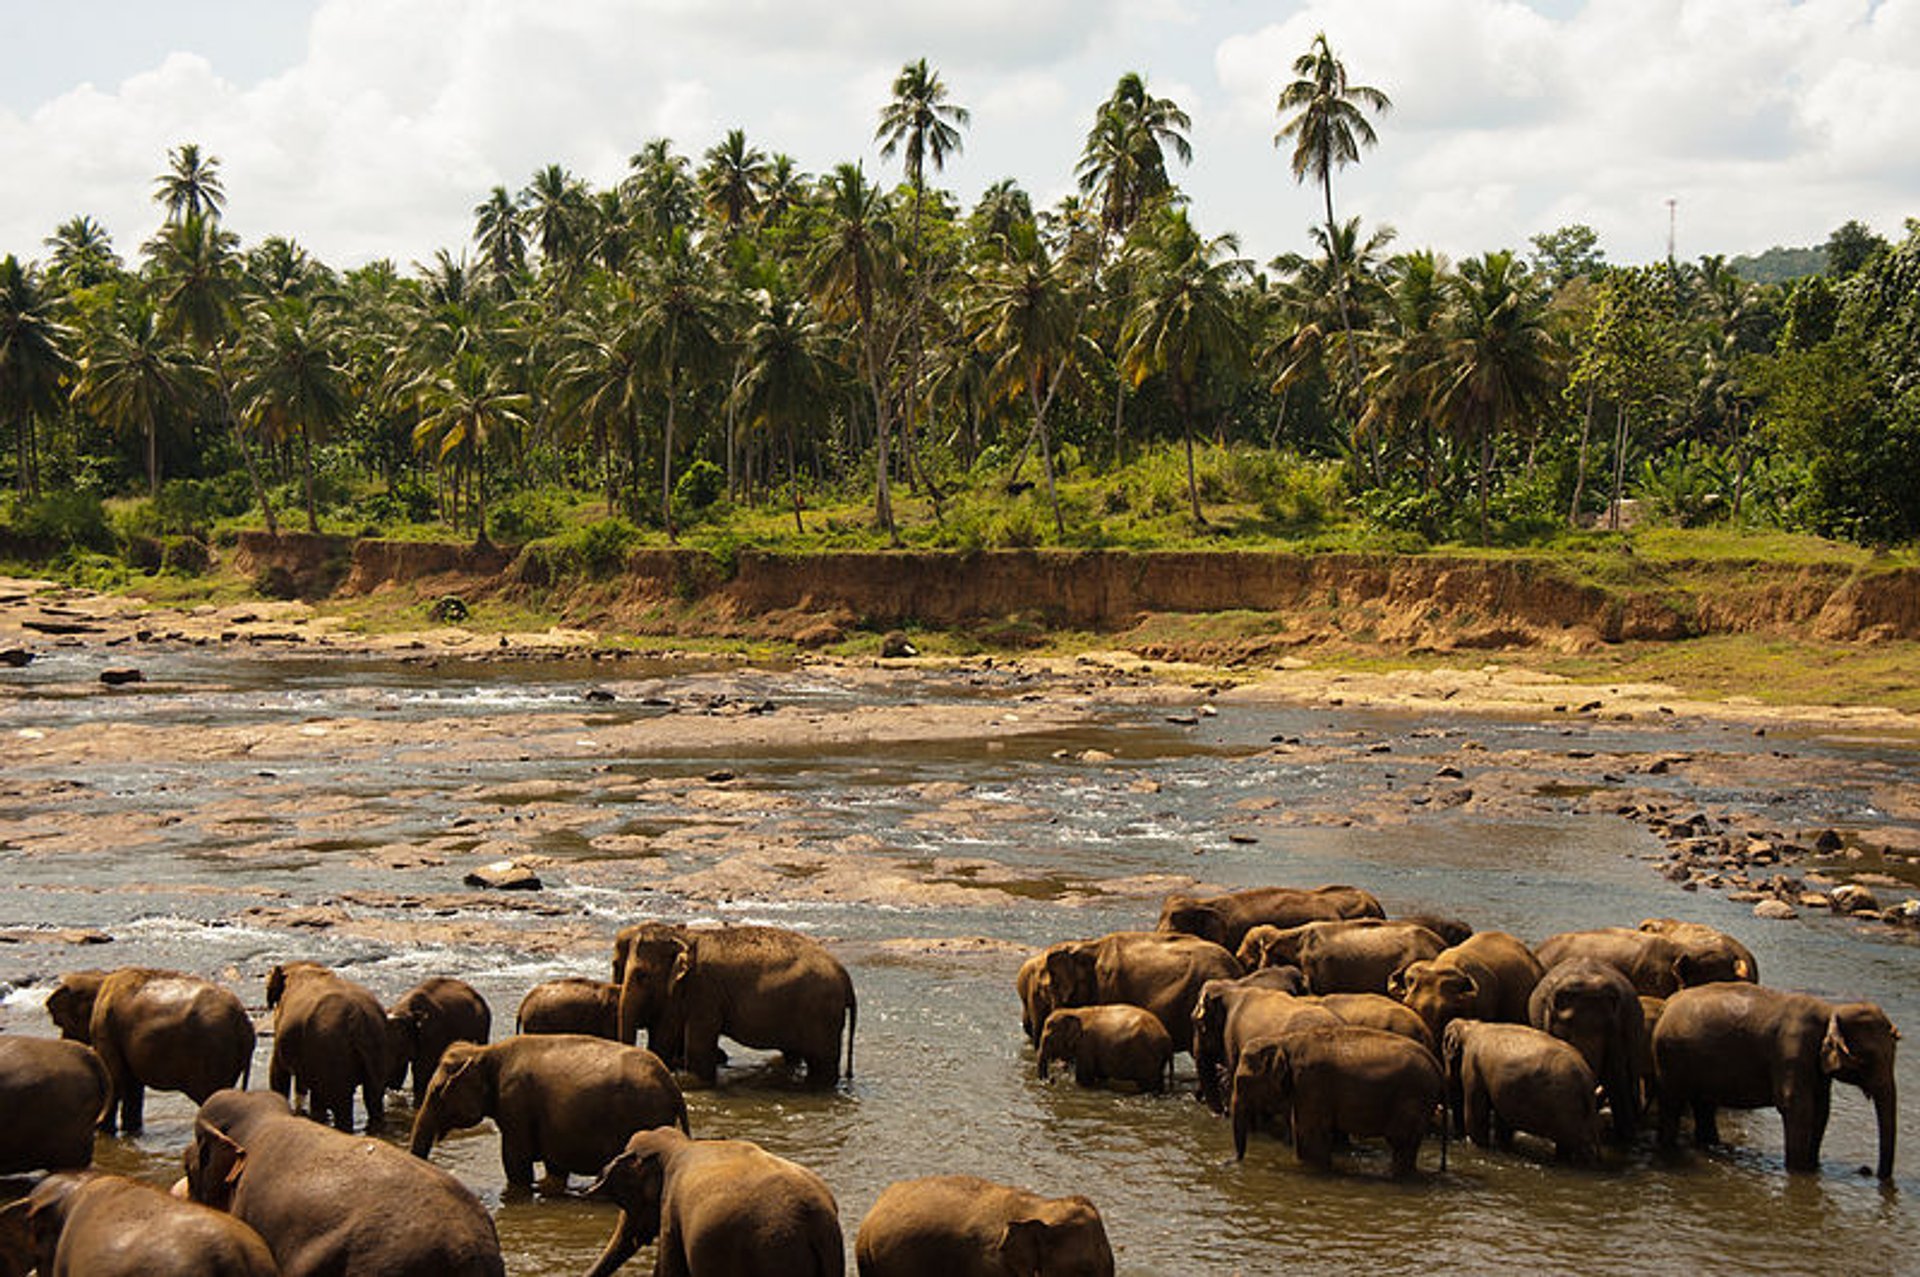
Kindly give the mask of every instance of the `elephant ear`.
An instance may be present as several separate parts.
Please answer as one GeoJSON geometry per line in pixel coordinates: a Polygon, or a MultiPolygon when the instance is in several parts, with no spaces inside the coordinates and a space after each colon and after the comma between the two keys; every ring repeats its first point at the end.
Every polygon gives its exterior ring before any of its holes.
{"type": "Polygon", "coordinates": [[[245,1149],[223,1132],[204,1122],[196,1122],[195,1136],[186,1153],[188,1186],[193,1200],[218,1210],[230,1211],[234,1194],[245,1171],[247,1156],[245,1149]]]}
{"type": "Polygon", "coordinates": [[[1387,984],[1388,995],[1400,1001],[1404,1001],[1410,989],[1415,967],[1424,965],[1416,961],[1401,967],[1390,975],[1387,984]]]}
{"type": "Polygon", "coordinates": [[[1039,1218],[1017,1218],[1009,1220],[999,1239],[997,1248],[1009,1272],[1021,1277],[1041,1277],[1043,1261],[1048,1249],[1049,1225],[1039,1218]]]}
{"type": "Polygon", "coordinates": [[[269,1009],[274,1008],[284,994],[287,981],[285,969],[283,965],[276,965],[269,971],[266,987],[266,1004],[269,1009]]]}
{"type": "Polygon", "coordinates": [[[1836,1013],[1830,1016],[1821,1048],[1822,1071],[1829,1075],[1837,1075],[1854,1070],[1858,1065],[1858,1061],[1848,1041],[1840,1015],[1836,1013]]]}
{"type": "Polygon", "coordinates": [[[683,983],[694,975],[697,967],[697,953],[694,945],[682,941],[670,967],[667,982],[667,992],[670,997],[679,992],[683,983]]]}

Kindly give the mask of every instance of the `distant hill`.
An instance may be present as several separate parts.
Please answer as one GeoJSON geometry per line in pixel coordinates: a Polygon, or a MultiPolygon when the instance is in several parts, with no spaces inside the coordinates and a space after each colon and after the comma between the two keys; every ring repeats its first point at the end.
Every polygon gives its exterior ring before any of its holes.
{"type": "Polygon", "coordinates": [[[1784,283],[1801,277],[1824,273],[1826,266],[1826,252],[1824,246],[1798,248],[1775,246],[1758,255],[1743,255],[1732,258],[1727,264],[1727,269],[1750,283],[1784,283]]]}

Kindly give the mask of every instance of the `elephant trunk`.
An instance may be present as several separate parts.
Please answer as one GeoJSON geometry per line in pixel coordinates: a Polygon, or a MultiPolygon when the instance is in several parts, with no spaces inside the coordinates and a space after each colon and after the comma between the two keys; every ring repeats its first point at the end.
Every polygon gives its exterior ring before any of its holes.
{"type": "Polygon", "coordinates": [[[424,1160],[429,1159],[434,1144],[441,1133],[440,1124],[440,1103],[437,1095],[429,1093],[426,1101],[418,1111],[411,1131],[410,1150],[416,1156],[424,1160]]]}
{"type": "Polygon", "coordinates": [[[617,1008],[617,1039],[621,1044],[631,1045],[635,1043],[640,1029],[644,1025],[643,1010],[643,991],[638,982],[632,979],[630,970],[627,979],[623,980],[619,988],[617,1008]]]}
{"type": "Polygon", "coordinates": [[[1883,1086],[1875,1088],[1872,1094],[1875,1107],[1878,1130],[1878,1154],[1877,1177],[1884,1182],[1892,1179],[1896,1144],[1898,1109],[1896,1084],[1890,1073],[1883,1086]]]}
{"type": "Polygon", "coordinates": [[[634,1224],[630,1213],[623,1210],[614,1231],[602,1253],[587,1272],[584,1277],[604,1277],[615,1272],[644,1245],[651,1239],[643,1236],[634,1224]]]}

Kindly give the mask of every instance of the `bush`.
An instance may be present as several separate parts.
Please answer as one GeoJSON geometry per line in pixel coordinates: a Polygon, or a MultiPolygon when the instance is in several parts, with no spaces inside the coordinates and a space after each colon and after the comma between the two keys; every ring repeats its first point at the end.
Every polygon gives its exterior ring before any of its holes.
{"type": "Polygon", "coordinates": [[[674,484],[673,501],[676,513],[688,518],[696,518],[707,511],[726,493],[726,477],[724,472],[710,461],[701,458],[688,466],[674,484]]]}
{"type": "Polygon", "coordinates": [[[569,502],[563,493],[547,487],[516,492],[494,503],[488,510],[492,533],[507,541],[522,542],[554,535],[564,527],[569,502]]]}
{"type": "Polygon", "coordinates": [[[359,507],[364,516],[382,525],[405,524],[427,522],[435,516],[437,505],[434,495],[429,487],[415,479],[410,477],[397,480],[388,489],[370,494],[362,499],[359,507]]]}
{"type": "Polygon", "coordinates": [[[99,497],[89,492],[68,491],[48,494],[35,500],[15,501],[5,521],[7,531],[24,540],[48,544],[61,549],[108,551],[114,547],[114,539],[105,507],[99,497]]]}

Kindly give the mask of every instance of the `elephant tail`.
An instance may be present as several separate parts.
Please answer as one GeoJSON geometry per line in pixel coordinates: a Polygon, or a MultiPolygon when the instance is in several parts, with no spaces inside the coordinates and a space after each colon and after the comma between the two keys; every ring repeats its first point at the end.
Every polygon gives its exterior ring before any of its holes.
{"type": "Polygon", "coordinates": [[[846,976],[846,1056],[845,1075],[850,1081],[854,1074],[854,1041],[858,1015],[857,999],[850,976],[846,976]]]}
{"type": "Polygon", "coordinates": [[[1443,1174],[1448,1168],[1448,1147],[1452,1123],[1446,1107],[1443,1103],[1440,1114],[1440,1170],[1443,1174]]]}

